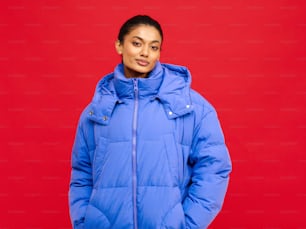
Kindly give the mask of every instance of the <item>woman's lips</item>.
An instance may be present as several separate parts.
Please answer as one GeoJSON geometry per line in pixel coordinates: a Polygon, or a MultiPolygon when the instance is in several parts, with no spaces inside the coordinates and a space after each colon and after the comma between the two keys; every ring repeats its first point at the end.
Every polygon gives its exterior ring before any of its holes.
{"type": "Polygon", "coordinates": [[[143,66],[148,66],[149,64],[149,62],[145,60],[137,59],[136,61],[138,65],[143,66]]]}

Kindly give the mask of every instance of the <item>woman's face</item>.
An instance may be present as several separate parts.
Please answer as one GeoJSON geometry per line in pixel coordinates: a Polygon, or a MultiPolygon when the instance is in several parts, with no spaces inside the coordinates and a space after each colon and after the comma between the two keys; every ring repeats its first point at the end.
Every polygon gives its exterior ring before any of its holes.
{"type": "Polygon", "coordinates": [[[132,29],[129,33],[124,36],[124,40],[121,44],[119,40],[116,43],[116,47],[118,54],[122,55],[122,59],[124,66],[125,76],[129,78],[140,77],[147,77],[148,73],[153,69],[160,56],[160,52],[162,40],[161,36],[159,32],[155,27],[148,25],[140,25],[132,29]]]}

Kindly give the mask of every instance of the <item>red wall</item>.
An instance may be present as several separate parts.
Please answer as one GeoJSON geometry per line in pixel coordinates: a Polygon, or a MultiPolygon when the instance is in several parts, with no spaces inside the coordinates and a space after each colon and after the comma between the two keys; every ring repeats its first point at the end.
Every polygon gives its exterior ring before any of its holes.
{"type": "Polygon", "coordinates": [[[165,31],[165,39],[161,61],[188,66],[193,75],[193,86],[213,103],[219,114],[233,162],[233,171],[223,210],[212,225],[211,229],[306,228],[306,151],[306,120],[306,2],[302,0],[278,0],[262,1],[239,0],[227,1],[222,0],[210,1],[191,0],[187,1],[139,1],[57,0],[25,1],[12,0],[0,2],[0,182],[0,228],[62,228],[70,228],[67,198],[70,173],[70,155],[76,126],[80,112],[92,97],[96,83],[103,75],[111,71],[120,60],[114,50],[114,42],[121,23],[134,14],[149,14],[160,21],[165,31]]]}

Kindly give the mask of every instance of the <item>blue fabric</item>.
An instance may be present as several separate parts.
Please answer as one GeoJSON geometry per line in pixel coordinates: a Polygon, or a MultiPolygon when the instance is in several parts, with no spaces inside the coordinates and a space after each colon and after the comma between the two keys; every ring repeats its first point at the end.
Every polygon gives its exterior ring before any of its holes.
{"type": "Polygon", "coordinates": [[[187,68],[158,62],[148,78],[142,79],[131,79],[124,76],[123,65],[119,64],[112,73],[104,77],[98,84],[92,101],[84,110],[79,121],[72,153],[72,170],[69,196],[70,216],[74,228],[86,228],[90,229],[107,228],[139,228],[143,229],[170,228],[178,229],[183,228],[207,228],[221,209],[228,184],[231,167],[231,162],[220,125],[215,110],[209,102],[196,92],[190,88],[191,77],[187,68]],[[138,86],[138,93],[136,99],[134,90],[135,81],[138,86]],[[137,99],[138,111],[135,115],[135,103],[137,99]],[[133,141],[137,143],[133,152],[133,141]],[[134,161],[136,166],[134,173],[133,168],[134,161]],[[132,131],[136,125],[136,132],[132,131]],[[135,158],[131,155],[135,152],[135,158]]]}

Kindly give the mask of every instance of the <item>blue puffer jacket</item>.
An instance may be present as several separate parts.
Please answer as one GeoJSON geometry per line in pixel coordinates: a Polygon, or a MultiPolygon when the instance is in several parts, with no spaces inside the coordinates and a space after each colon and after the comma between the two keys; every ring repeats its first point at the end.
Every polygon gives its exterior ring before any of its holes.
{"type": "Polygon", "coordinates": [[[191,77],[189,71],[184,67],[158,63],[147,79],[129,79],[124,77],[122,64],[117,65],[113,73],[106,76],[99,82],[93,99],[81,115],[72,154],[72,171],[69,195],[70,213],[73,227],[91,229],[123,228],[156,229],[206,228],[221,209],[228,183],[231,164],[220,125],[214,108],[201,96],[190,88],[191,77]]]}

